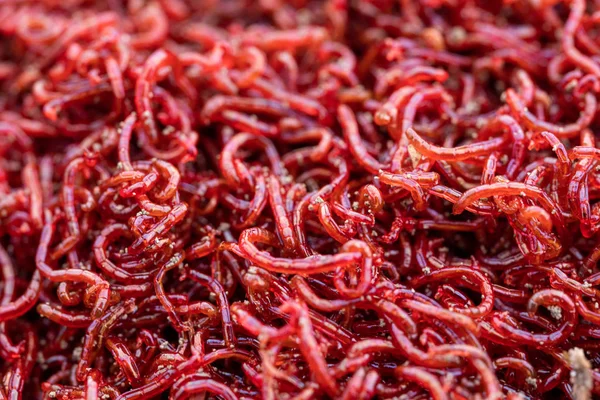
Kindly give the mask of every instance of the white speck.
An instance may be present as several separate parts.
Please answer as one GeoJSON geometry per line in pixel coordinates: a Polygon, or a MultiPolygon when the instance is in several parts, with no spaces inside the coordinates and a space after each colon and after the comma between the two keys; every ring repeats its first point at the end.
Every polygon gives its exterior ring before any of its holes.
{"type": "Polygon", "coordinates": [[[562,309],[558,306],[549,306],[548,309],[550,312],[551,316],[555,319],[560,320],[562,317],[562,309]]]}
{"type": "Polygon", "coordinates": [[[76,347],[73,351],[72,358],[77,361],[80,360],[82,352],[82,347],[76,347]]]}
{"type": "Polygon", "coordinates": [[[414,167],[417,165],[421,158],[421,154],[411,145],[408,146],[408,151],[413,167],[414,167]]]}

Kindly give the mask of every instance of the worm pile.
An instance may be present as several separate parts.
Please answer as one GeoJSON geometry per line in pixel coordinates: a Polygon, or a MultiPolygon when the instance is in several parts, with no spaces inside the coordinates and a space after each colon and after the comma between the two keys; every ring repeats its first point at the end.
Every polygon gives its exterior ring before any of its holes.
{"type": "Polygon", "coordinates": [[[600,125],[600,0],[557,0],[3,0],[0,11],[0,399],[124,400],[145,399],[485,399],[590,399],[600,393],[600,148],[595,148],[600,125]]]}

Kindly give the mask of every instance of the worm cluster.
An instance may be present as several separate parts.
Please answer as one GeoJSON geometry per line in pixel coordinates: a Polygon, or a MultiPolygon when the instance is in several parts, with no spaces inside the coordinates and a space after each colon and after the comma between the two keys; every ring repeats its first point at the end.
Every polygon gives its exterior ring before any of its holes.
{"type": "Polygon", "coordinates": [[[276,399],[589,399],[600,394],[600,235],[600,149],[596,148],[600,83],[600,0],[127,0],[0,0],[0,399],[124,400],[165,398],[276,399]]]}

